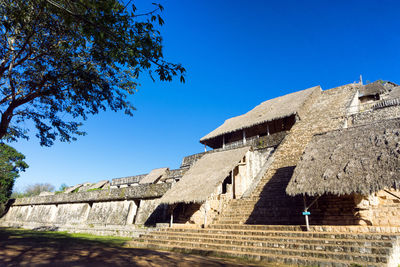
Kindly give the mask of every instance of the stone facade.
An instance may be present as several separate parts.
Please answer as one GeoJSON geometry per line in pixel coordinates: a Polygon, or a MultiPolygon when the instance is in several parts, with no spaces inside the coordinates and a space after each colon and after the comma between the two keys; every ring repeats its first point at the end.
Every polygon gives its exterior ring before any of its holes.
{"type": "MultiPolygon", "coordinates": [[[[350,84],[325,91],[315,90],[306,100],[296,115],[293,125],[287,130],[268,135],[254,137],[229,143],[223,148],[196,154],[185,157],[179,169],[169,171],[155,184],[139,184],[146,174],[113,179],[108,189],[98,190],[91,184],[81,184],[68,189],[67,193],[19,199],[12,202],[6,215],[0,220],[0,224],[29,227],[54,226],[60,229],[71,229],[79,225],[85,229],[103,229],[105,233],[110,234],[111,226],[124,233],[131,233],[135,227],[141,225],[152,226],[169,223],[171,214],[175,223],[184,223],[188,225],[233,224],[287,224],[296,225],[304,223],[303,208],[303,200],[301,196],[291,197],[286,194],[285,189],[307,145],[313,136],[329,131],[400,117],[400,106],[385,95],[380,99],[362,103],[359,97],[360,84],[350,84]],[[163,204],[160,199],[186,172],[198,160],[206,154],[249,145],[253,148],[246,156],[244,162],[238,162],[232,173],[233,181],[216,185],[214,193],[203,203],[177,205],[173,210],[171,206],[163,204]]],[[[330,225],[400,227],[399,215],[400,201],[396,196],[400,192],[390,191],[380,191],[367,196],[353,195],[338,196],[332,195],[322,195],[310,209],[310,223],[314,225],[330,225]]],[[[308,198],[308,203],[314,198],[308,198]]]]}
{"type": "Polygon", "coordinates": [[[150,225],[156,221],[152,216],[156,216],[159,220],[166,221],[166,206],[160,213],[160,208],[157,200],[171,187],[172,183],[161,183],[159,184],[151,184],[141,185],[123,188],[112,188],[87,192],[63,193],[53,195],[30,197],[17,199],[12,202],[7,212],[0,221],[0,225],[7,226],[31,228],[50,227],[54,229],[83,232],[88,232],[97,234],[118,235],[134,235],[140,225],[150,225]]]}

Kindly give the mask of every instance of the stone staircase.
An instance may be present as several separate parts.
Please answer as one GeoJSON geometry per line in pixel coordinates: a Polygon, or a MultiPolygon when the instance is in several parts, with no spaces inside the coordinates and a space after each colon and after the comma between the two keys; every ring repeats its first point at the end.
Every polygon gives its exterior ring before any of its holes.
{"type": "Polygon", "coordinates": [[[256,225],[241,225],[215,224],[205,229],[176,227],[156,231],[130,242],[128,246],[156,249],[166,249],[179,252],[187,252],[213,256],[240,257],[263,262],[275,262],[294,265],[321,266],[394,266],[392,256],[398,249],[397,235],[382,234],[338,232],[328,232],[313,230],[306,233],[301,226],[256,225]]]}
{"type": "MultiPolygon", "coordinates": [[[[295,124],[282,142],[277,148],[273,156],[273,161],[263,177],[249,198],[231,200],[225,211],[221,215],[218,219],[217,223],[276,224],[289,224],[296,225],[305,223],[302,212],[304,206],[302,197],[291,197],[286,194],[285,189],[304,150],[314,134],[337,129],[342,127],[347,106],[354,92],[354,86],[344,86],[342,87],[325,91],[316,99],[307,112],[303,115],[302,119],[295,124]]],[[[314,214],[320,218],[323,214],[314,214]]],[[[313,217],[317,223],[319,218],[313,217]]]]}
{"type": "MultiPolygon", "coordinates": [[[[208,255],[241,257],[268,262],[275,262],[299,265],[334,266],[348,266],[355,264],[362,266],[397,266],[400,255],[397,235],[389,234],[348,232],[344,230],[321,229],[315,226],[308,232],[304,231],[304,219],[301,213],[303,209],[303,197],[289,197],[285,191],[294,169],[304,150],[314,134],[337,129],[342,127],[347,105],[355,91],[355,85],[349,85],[323,92],[314,102],[311,107],[293,127],[274,153],[272,163],[249,197],[231,200],[215,222],[204,229],[183,227],[177,226],[152,232],[132,241],[129,245],[157,249],[164,249],[208,255]]],[[[337,214],[329,214],[337,220],[338,224],[352,224],[346,216],[355,217],[340,207],[352,205],[344,200],[339,203],[328,203],[337,206],[336,210],[337,214]]],[[[310,223],[323,224],[326,214],[313,212],[310,223]]]]}

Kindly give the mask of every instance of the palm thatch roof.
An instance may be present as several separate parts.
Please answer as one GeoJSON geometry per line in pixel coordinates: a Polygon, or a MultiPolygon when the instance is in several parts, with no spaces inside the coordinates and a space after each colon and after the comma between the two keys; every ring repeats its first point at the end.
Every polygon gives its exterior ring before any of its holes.
{"type": "Polygon", "coordinates": [[[383,121],[376,123],[345,129],[334,131],[319,135],[314,136],[312,140],[308,145],[285,191],[290,195],[306,194],[312,196],[326,194],[344,195],[346,194],[357,193],[365,195],[387,188],[399,188],[400,182],[400,118],[383,121]]]}
{"type": "Polygon", "coordinates": [[[368,96],[379,95],[388,91],[388,88],[387,88],[383,85],[381,81],[375,81],[375,82],[365,85],[361,87],[359,93],[359,97],[368,96]]]}
{"type": "Polygon", "coordinates": [[[250,149],[250,147],[243,147],[241,148],[206,154],[202,158],[195,162],[176,185],[171,188],[161,199],[161,203],[171,204],[178,203],[200,203],[204,201],[215,192],[217,186],[223,182],[223,180],[227,177],[234,167],[236,167],[250,149]]]}
{"type": "Polygon", "coordinates": [[[393,87],[389,93],[389,98],[392,99],[396,98],[400,98],[400,86],[395,86],[397,87],[393,87]]]}
{"type": "Polygon", "coordinates": [[[154,183],[156,183],[162,176],[166,174],[166,172],[170,169],[166,168],[156,168],[158,169],[154,169],[141,180],[140,180],[139,184],[154,183]]]}
{"type": "Polygon", "coordinates": [[[228,119],[219,127],[200,139],[200,142],[204,143],[204,141],[214,138],[218,136],[247,128],[263,123],[290,116],[296,114],[307,98],[316,90],[321,90],[320,86],[316,86],[308,89],[285,95],[280,97],[265,101],[248,112],[242,115],[228,119]]]}

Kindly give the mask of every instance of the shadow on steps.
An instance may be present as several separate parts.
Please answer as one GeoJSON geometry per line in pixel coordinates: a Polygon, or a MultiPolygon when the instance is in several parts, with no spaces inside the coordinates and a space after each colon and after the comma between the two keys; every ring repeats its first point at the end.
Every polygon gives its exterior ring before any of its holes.
{"type": "Polygon", "coordinates": [[[253,210],[245,223],[248,224],[261,224],[272,225],[276,224],[281,225],[296,225],[303,224],[304,220],[303,216],[301,215],[303,207],[303,200],[301,196],[297,197],[291,197],[286,194],[285,189],[293,174],[295,166],[290,166],[277,169],[275,173],[265,185],[259,196],[259,199],[255,205],[253,210]]]}
{"type": "MultiPolygon", "coordinates": [[[[282,225],[301,225],[305,224],[305,219],[302,213],[304,209],[303,197],[301,195],[294,197],[287,195],[285,190],[293,174],[295,166],[290,166],[277,169],[275,174],[272,177],[265,185],[259,196],[259,200],[256,203],[253,210],[244,224],[282,225]]],[[[360,219],[358,215],[358,210],[355,203],[353,195],[338,196],[332,195],[322,195],[309,210],[311,214],[309,218],[311,225],[357,225],[360,219]]],[[[308,206],[316,197],[307,197],[308,206]]]]}

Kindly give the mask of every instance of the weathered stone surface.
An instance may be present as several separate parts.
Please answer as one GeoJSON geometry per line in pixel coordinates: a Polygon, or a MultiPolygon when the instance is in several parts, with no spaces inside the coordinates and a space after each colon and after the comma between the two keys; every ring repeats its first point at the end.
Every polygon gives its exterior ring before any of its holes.
{"type": "Polygon", "coordinates": [[[79,184],[68,188],[63,192],[66,194],[71,193],[75,190],[83,186],[83,184],[79,184]]]}
{"type": "MultiPolygon", "coordinates": [[[[56,214],[54,220],[50,220],[50,222],[64,224],[66,223],[71,224],[80,224],[84,222],[86,220],[90,207],[88,203],[73,203],[75,204],[70,204],[50,205],[56,210],[56,214]]],[[[45,214],[42,214],[42,216],[48,219],[51,217],[45,214]]],[[[49,205],[42,205],[45,206],[51,206],[49,205]]]]}
{"type": "Polygon", "coordinates": [[[393,107],[389,107],[376,110],[371,110],[355,114],[349,117],[348,122],[349,120],[349,126],[353,125],[355,125],[353,126],[366,124],[384,120],[398,118],[400,117],[400,106],[391,106],[393,107]]]}
{"type": "Polygon", "coordinates": [[[140,180],[144,178],[147,174],[143,174],[141,175],[131,176],[127,177],[117,178],[112,179],[111,186],[118,186],[126,184],[135,184],[139,183],[140,180]]]}
{"type": "Polygon", "coordinates": [[[117,225],[123,225],[127,224],[127,219],[131,204],[135,206],[134,201],[111,201],[109,202],[99,202],[93,203],[88,216],[86,223],[91,224],[101,224],[110,225],[108,224],[117,225]]]}
{"type": "Polygon", "coordinates": [[[103,187],[108,183],[110,182],[107,180],[103,180],[101,181],[100,181],[92,185],[88,188],[89,190],[94,189],[98,189],[103,187]]]}
{"type": "Polygon", "coordinates": [[[26,205],[43,204],[50,204],[73,203],[93,202],[108,201],[118,200],[133,199],[141,199],[161,197],[172,185],[168,183],[158,184],[140,185],[133,187],[121,188],[105,190],[101,190],[86,192],[82,192],[71,194],[60,194],[49,196],[39,196],[23,198],[16,199],[13,205],[16,206],[26,205]]]}
{"type": "Polygon", "coordinates": [[[44,196],[53,195],[56,193],[52,192],[44,191],[40,193],[39,196],[44,196]]]}
{"type": "Polygon", "coordinates": [[[160,199],[155,199],[153,200],[141,200],[140,203],[139,208],[136,215],[135,224],[139,224],[154,225],[159,222],[163,222],[167,219],[165,217],[167,213],[167,205],[164,205],[160,204],[160,199]]]}

